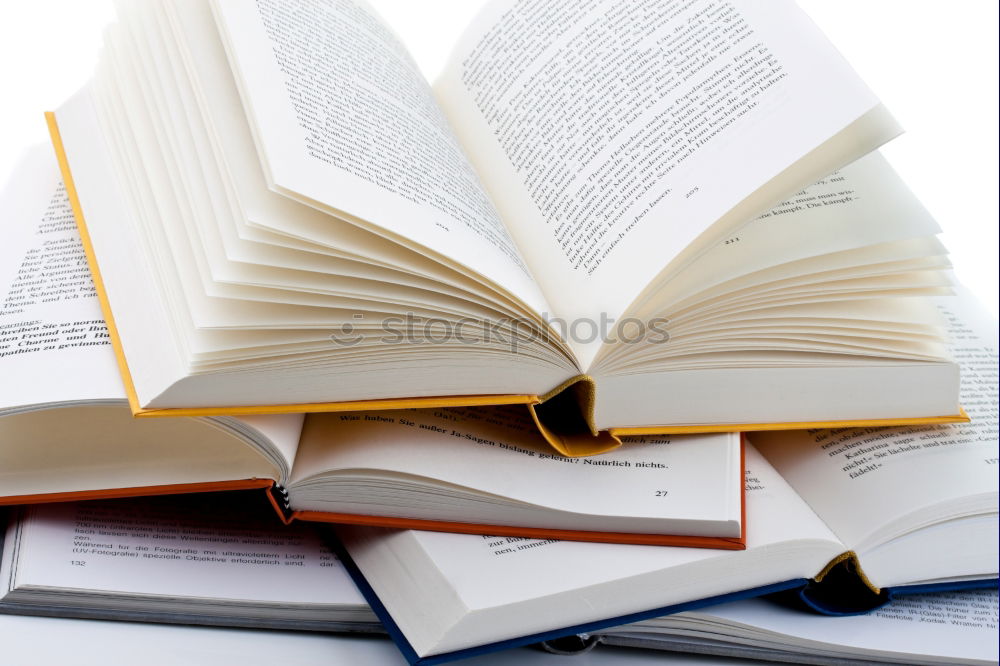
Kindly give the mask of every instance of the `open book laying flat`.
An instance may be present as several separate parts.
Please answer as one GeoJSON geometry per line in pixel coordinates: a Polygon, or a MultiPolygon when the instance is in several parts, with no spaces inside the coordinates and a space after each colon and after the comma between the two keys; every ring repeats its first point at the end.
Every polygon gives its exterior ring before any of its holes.
{"type": "Polygon", "coordinates": [[[237,492],[38,505],[10,510],[0,567],[0,612],[123,620],[324,631],[382,631],[378,621],[314,526],[303,524],[285,527],[267,508],[263,497],[257,493],[237,492]]]}
{"type": "Polygon", "coordinates": [[[41,146],[23,161],[0,202],[4,241],[0,249],[0,493],[0,504],[275,486],[275,506],[286,520],[294,518],[533,536],[742,548],[743,540],[741,443],[737,433],[635,438],[631,446],[599,459],[565,458],[553,452],[521,406],[361,412],[136,419],[131,416],[69,206],[52,153],[41,146]]]}
{"type": "Polygon", "coordinates": [[[972,424],[751,433],[747,451],[747,549],[741,552],[481,538],[463,535],[338,526],[345,565],[410,661],[433,663],[511,645],[531,643],[567,633],[588,633],[714,603],[781,591],[799,604],[827,614],[842,615],[879,607],[895,595],[996,585],[998,569],[998,405],[996,325],[965,291],[937,300],[955,341],[953,352],[963,365],[963,399],[972,413],[972,424]]]}
{"type": "Polygon", "coordinates": [[[561,2],[544,9],[513,0],[491,3],[462,36],[434,92],[390,29],[363,2],[146,0],[122,4],[93,81],[49,118],[135,413],[194,415],[524,403],[562,453],[585,454],[615,447],[618,435],[842,423],[871,424],[960,419],[957,366],[947,359],[933,312],[915,296],[941,294],[947,262],[934,223],[877,154],[848,166],[900,131],[894,121],[805,15],[791,3],[561,2]]]}
{"type": "MultiPolygon", "coordinates": [[[[13,513],[5,534],[0,530],[0,613],[319,631],[381,633],[385,631],[337,559],[311,525],[282,526],[253,504],[262,497],[232,493],[31,506],[13,513]]],[[[822,664],[873,662],[920,664],[980,664],[997,662],[997,590],[985,589],[901,597],[869,615],[833,618],[802,612],[766,599],[748,599],[604,629],[583,639],[585,645],[596,640],[602,644],[822,664]]],[[[547,643],[564,651],[577,641],[569,637],[547,643]]]]}

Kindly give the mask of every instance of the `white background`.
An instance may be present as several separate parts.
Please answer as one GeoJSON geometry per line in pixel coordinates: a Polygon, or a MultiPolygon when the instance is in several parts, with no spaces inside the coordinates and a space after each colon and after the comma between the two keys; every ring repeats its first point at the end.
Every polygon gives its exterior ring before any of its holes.
{"type": "MultiPolygon", "coordinates": [[[[942,226],[959,278],[973,290],[996,317],[997,313],[997,222],[998,138],[997,3],[987,0],[800,0],[802,4],[908,131],[882,150],[942,226]]],[[[0,183],[5,182],[21,151],[30,144],[47,140],[41,111],[52,109],[88,79],[100,45],[102,27],[114,17],[111,0],[0,0],[0,183]]],[[[455,38],[483,2],[475,0],[371,0],[400,35],[431,79],[440,69],[455,38]]]]}
{"type": "MultiPolygon", "coordinates": [[[[996,317],[997,309],[997,3],[987,0],[802,0],[802,4],[909,131],[883,151],[942,225],[960,279],[973,289],[996,317]]],[[[83,664],[140,658],[148,663],[167,663],[212,655],[216,663],[277,663],[336,663],[365,662],[403,663],[394,650],[385,645],[309,635],[267,634],[20,618],[0,618],[0,641],[13,663],[72,662],[83,664]]],[[[89,77],[100,43],[100,31],[113,15],[109,0],[0,0],[0,183],[6,181],[21,152],[30,144],[47,141],[41,112],[55,107],[89,77]]],[[[455,37],[482,3],[471,0],[372,0],[399,33],[429,77],[440,69],[455,37]]],[[[524,659],[562,664],[563,659],[520,651],[486,659],[490,664],[524,659]]],[[[567,666],[620,660],[623,653],[596,654],[567,661],[567,666]]],[[[662,656],[635,652],[628,657],[638,663],[662,656]]],[[[683,663],[714,664],[715,660],[691,658],[683,663]]]]}

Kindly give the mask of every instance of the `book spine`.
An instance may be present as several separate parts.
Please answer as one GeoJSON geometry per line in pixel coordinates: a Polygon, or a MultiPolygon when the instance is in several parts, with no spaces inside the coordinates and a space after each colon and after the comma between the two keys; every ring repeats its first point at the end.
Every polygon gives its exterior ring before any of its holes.
{"type": "Polygon", "coordinates": [[[835,559],[821,572],[800,589],[779,593],[774,600],[789,606],[833,616],[863,614],[886,605],[890,599],[887,590],[875,587],[865,576],[855,553],[848,551],[835,559]]]}
{"type": "Polygon", "coordinates": [[[571,656],[586,653],[602,642],[602,637],[596,634],[580,633],[543,641],[535,645],[541,649],[549,653],[567,656],[571,656]]]}
{"type": "Polygon", "coordinates": [[[270,503],[277,513],[280,520],[287,525],[291,523],[295,518],[294,513],[290,506],[290,499],[287,489],[276,483],[264,490],[270,503]]]}

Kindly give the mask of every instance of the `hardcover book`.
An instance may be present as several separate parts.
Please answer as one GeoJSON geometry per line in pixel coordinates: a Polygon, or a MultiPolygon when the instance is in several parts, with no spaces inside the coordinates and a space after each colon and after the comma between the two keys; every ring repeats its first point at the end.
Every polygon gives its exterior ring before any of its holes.
{"type": "Polygon", "coordinates": [[[900,131],[893,119],[804,14],[791,3],[560,3],[544,11],[515,0],[491,3],[459,39],[445,71],[432,89],[388,26],[364,3],[150,0],[122,4],[93,81],[49,118],[134,413],[204,415],[525,403],[541,431],[563,454],[588,454],[616,447],[621,435],[960,420],[957,366],[947,358],[934,314],[916,298],[946,292],[946,259],[933,222],[877,154],[851,165],[900,131]]]}

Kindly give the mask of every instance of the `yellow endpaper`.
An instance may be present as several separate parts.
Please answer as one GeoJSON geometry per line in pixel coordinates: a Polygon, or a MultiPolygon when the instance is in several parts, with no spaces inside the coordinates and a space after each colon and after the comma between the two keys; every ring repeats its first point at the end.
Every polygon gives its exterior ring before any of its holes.
{"type": "Polygon", "coordinates": [[[137,414],[140,408],[131,375],[123,351],[118,331],[112,314],[101,274],[96,259],[88,230],[85,224],[82,210],[54,113],[46,111],[45,116],[50,136],[66,191],[75,219],[99,301],[125,388],[128,401],[133,414],[137,414]]]}

